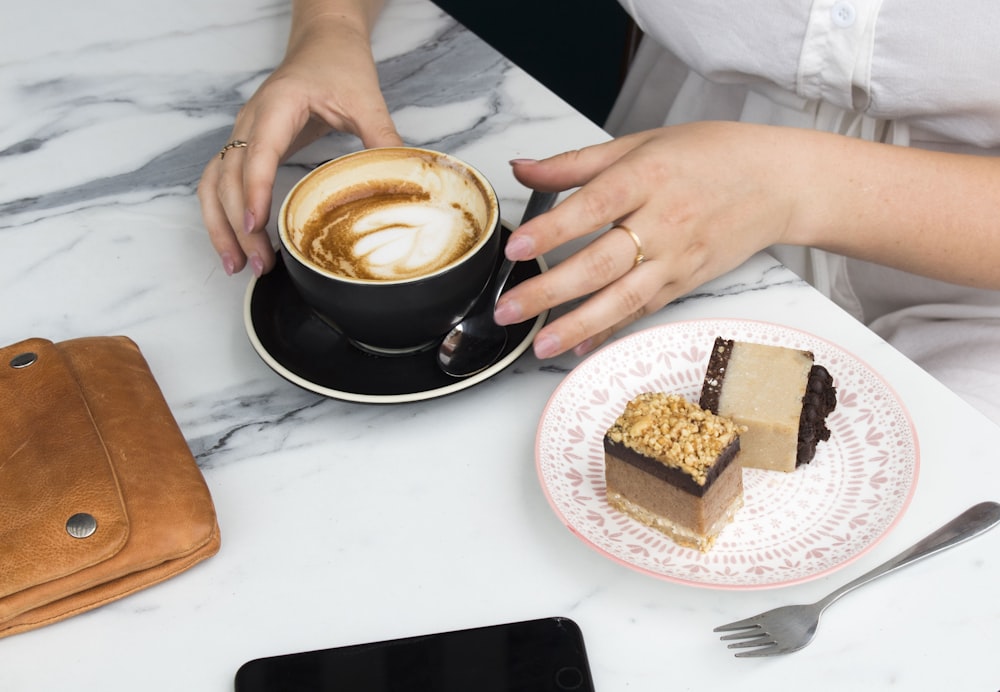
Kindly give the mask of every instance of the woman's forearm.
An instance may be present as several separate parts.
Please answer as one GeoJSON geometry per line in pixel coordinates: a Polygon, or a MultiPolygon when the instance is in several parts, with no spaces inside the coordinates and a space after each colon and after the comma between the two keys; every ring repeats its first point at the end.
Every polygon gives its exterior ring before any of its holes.
{"type": "Polygon", "coordinates": [[[954,283],[1000,289],[1000,170],[1000,159],[984,156],[951,154],[863,141],[825,133],[785,130],[783,136],[791,135],[789,146],[798,147],[798,169],[788,173],[808,182],[801,192],[787,232],[789,242],[817,247],[954,283]]]}

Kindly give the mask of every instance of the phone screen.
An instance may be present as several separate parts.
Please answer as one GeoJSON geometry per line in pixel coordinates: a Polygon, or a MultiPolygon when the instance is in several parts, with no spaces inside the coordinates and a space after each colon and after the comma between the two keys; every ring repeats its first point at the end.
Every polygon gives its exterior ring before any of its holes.
{"type": "Polygon", "coordinates": [[[569,690],[577,692],[594,692],[581,631],[574,621],[561,617],[540,619],[257,659],[244,664],[236,674],[236,692],[542,692],[569,690]]]}

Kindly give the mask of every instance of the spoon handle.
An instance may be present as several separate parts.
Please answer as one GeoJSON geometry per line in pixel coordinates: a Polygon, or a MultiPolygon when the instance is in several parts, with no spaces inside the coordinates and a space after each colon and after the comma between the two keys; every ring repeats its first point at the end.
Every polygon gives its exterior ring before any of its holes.
{"type": "Polygon", "coordinates": [[[497,272],[494,282],[494,290],[491,299],[493,306],[497,303],[509,278],[516,261],[505,258],[497,272]]]}
{"type": "Polygon", "coordinates": [[[542,192],[533,190],[526,205],[520,224],[522,225],[536,216],[547,211],[552,208],[559,194],[558,192],[542,192]]]}
{"type": "MultiPolygon", "coordinates": [[[[551,209],[558,197],[559,192],[541,192],[537,190],[532,190],[521,219],[520,226],[536,216],[551,209]]],[[[494,287],[493,304],[495,305],[503,291],[514,265],[515,261],[505,257],[496,275],[494,287]]]]}

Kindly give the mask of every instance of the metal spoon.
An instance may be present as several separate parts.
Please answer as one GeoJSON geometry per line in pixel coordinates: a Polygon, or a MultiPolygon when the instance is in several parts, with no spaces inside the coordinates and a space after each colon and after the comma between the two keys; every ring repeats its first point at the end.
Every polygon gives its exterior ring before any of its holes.
{"type": "MultiPolygon", "coordinates": [[[[443,372],[453,377],[467,377],[484,370],[495,362],[503,351],[507,340],[507,332],[505,327],[497,325],[493,318],[494,308],[507,283],[515,262],[505,258],[494,278],[487,286],[467,316],[446,335],[439,348],[438,361],[443,372]]],[[[548,193],[532,191],[521,220],[521,224],[550,209],[558,198],[558,193],[548,193]]]]}

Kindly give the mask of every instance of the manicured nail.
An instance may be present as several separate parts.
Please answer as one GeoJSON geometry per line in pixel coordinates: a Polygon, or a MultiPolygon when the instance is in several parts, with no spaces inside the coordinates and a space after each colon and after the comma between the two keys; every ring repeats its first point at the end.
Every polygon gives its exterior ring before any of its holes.
{"type": "Polygon", "coordinates": [[[533,240],[527,237],[518,235],[513,235],[507,243],[505,249],[505,256],[513,260],[524,260],[533,258],[534,244],[533,240]]]}
{"type": "Polygon", "coordinates": [[[222,266],[224,270],[228,276],[232,276],[235,271],[235,262],[231,254],[227,252],[221,256],[222,266]]]}
{"type": "Polygon", "coordinates": [[[263,275],[264,263],[261,257],[255,254],[250,257],[250,264],[253,272],[255,276],[259,278],[263,275]]]}
{"type": "Polygon", "coordinates": [[[509,165],[530,165],[538,163],[538,160],[529,158],[516,158],[509,161],[509,165]]]}
{"type": "Polygon", "coordinates": [[[494,314],[494,321],[500,326],[514,324],[523,321],[521,306],[514,300],[506,300],[498,302],[494,314]]]}
{"type": "Polygon", "coordinates": [[[248,234],[252,232],[254,228],[255,224],[255,216],[251,210],[247,209],[244,216],[244,232],[248,234]]]}
{"type": "Polygon", "coordinates": [[[547,358],[555,355],[560,352],[560,341],[558,337],[550,334],[545,334],[537,337],[534,341],[534,352],[536,356],[541,359],[547,358]]]}

